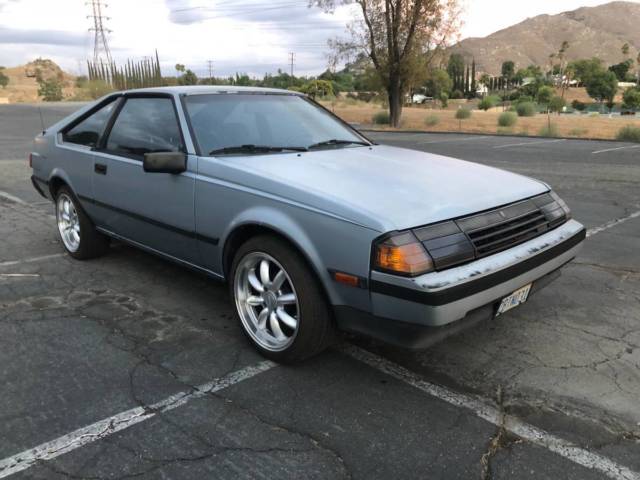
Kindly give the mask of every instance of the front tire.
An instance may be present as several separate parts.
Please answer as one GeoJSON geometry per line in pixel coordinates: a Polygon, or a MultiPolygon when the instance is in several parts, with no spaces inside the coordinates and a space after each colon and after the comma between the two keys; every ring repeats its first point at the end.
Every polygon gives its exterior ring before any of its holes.
{"type": "Polygon", "coordinates": [[[55,198],[55,206],[58,231],[64,247],[68,254],[77,259],[83,260],[97,257],[106,253],[109,246],[109,238],[98,232],[73,193],[67,186],[62,186],[57,190],[55,198]]]}
{"type": "Polygon", "coordinates": [[[236,313],[245,333],[262,355],[278,362],[291,363],[316,355],[327,347],[335,337],[335,333],[331,311],[318,280],[302,256],[285,241],[270,235],[262,235],[248,240],[236,253],[231,267],[230,290],[236,309],[236,313]]]}

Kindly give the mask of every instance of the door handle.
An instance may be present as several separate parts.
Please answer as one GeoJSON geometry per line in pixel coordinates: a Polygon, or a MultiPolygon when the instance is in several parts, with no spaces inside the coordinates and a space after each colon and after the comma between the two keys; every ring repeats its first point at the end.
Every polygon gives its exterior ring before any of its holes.
{"type": "Polygon", "coordinates": [[[95,163],[94,165],[94,169],[95,173],[103,175],[106,175],[107,171],[107,167],[105,164],[95,163]]]}

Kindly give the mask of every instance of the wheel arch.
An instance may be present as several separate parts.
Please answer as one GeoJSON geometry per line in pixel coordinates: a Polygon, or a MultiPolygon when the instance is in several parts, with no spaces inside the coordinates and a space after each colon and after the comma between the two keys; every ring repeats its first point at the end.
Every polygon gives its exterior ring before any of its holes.
{"type": "Polygon", "coordinates": [[[262,222],[252,221],[246,221],[233,227],[225,238],[222,253],[222,267],[225,278],[229,279],[231,266],[235,254],[242,244],[251,238],[261,234],[272,235],[279,238],[291,246],[295,251],[299,253],[318,280],[322,290],[329,304],[334,304],[335,294],[328,284],[328,272],[322,266],[319,254],[308,237],[297,225],[291,228],[288,224],[286,229],[262,222]]]}

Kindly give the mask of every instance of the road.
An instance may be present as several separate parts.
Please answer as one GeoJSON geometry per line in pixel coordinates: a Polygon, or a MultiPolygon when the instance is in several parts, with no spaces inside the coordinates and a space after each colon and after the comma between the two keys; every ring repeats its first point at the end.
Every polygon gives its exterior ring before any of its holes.
{"type": "MultiPolygon", "coordinates": [[[[234,319],[226,286],[124,245],[115,245],[106,257],[85,263],[64,256],[51,215],[53,208],[33,191],[26,162],[31,138],[42,127],[36,106],[0,106],[0,230],[3,240],[0,261],[0,478],[66,479],[71,478],[435,478],[553,479],[640,478],[640,251],[640,151],[631,144],[605,142],[443,134],[371,133],[375,141],[457,157],[537,177],[549,182],[571,206],[575,217],[590,229],[583,253],[565,269],[561,278],[520,307],[491,322],[421,352],[403,351],[354,337],[302,365],[291,367],[267,363],[252,350],[234,319]]],[[[75,109],[77,105],[54,104],[42,107],[47,124],[75,109]]]]}

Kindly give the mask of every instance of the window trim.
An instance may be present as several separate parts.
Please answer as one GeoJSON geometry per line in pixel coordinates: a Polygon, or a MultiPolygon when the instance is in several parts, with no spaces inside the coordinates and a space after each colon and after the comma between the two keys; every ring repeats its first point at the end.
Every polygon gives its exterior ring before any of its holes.
{"type": "Polygon", "coordinates": [[[103,100],[91,108],[86,112],[74,119],[63,127],[58,132],[60,142],[65,145],[70,145],[92,149],[96,148],[88,145],[67,141],[63,138],[68,132],[109,104],[115,102],[115,107],[107,119],[99,138],[97,144],[100,144],[107,131],[108,126],[115,113],[117,112],[119,107],[118,103],[121,103],[122,94],[118,93],[107,97],[103,100]]]}
{"type": "Polygon", "coordinates": [[[174,95],[170,93],[152,92],[133,92],[129,93],[125,92],[121,95],[123,99],[114,111],[105,128],[104,133],[100,139],[97,146],[93,148],[94,151],[127,158],[141,162],[143,161],[144,155],[137,154],[133,154],[107,149],[107,144],[113,128],[122,110],[129,99],[144,98],[156,98],[169,99],[173,108],[174,116],[178,129],[182,145],[182,149],[177,152],[187,154],[187,150],[184,133],[182,127],[174,95]]]}

